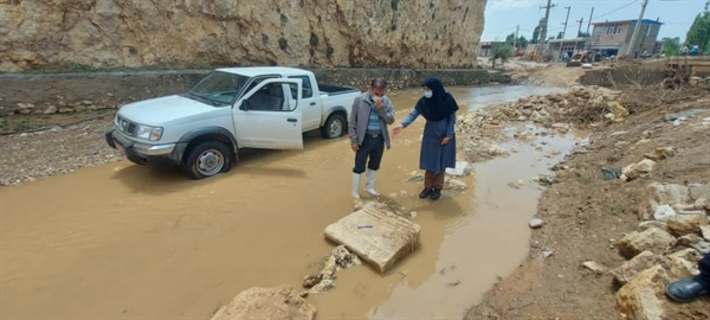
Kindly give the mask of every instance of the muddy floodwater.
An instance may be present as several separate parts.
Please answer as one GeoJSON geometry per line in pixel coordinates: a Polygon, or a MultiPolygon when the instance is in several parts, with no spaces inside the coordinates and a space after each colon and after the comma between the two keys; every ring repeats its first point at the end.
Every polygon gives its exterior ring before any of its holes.
{"type": "MultiPolygon", "coordinates": [[[[40,181],[0,189],[0,319],[209,319],[212,313],[247,287],[289,284],[298,288],[311,266],[334,248],[321,234],[326,226],[353,211],[353,201],[349,193],[353,155],[347,139],[327,140],[308,137],[303,151],[251,151],[241,155],[241,162],[228,174],[200,181],[187,180],[180,172],[135,166],[126,161],[96,167],[40,181]]],[[[335,288],[325,294],[308,296],[308,300],[316,305],[319,319],[461,319],[466,309],[496,282],[496,278],[512,272],[526,255],[530,232],[526,223],[534,215],[541,190],[533,184],[515,189],[508,184],[544,172],[564,155],[544,157],[551,150],[565,151],[574,144],[572,138],[542,136],[542,152],[529,143],[513,142],[502,146],[520,149],[509,157],[475,164],[475,175],[461,179],[471,187],[463,194],[447,195],[437,202],[418,200],[421,184],[407,181],[411,171],[418,171],[419,143],[424,121],[422,117],[393,141],[393,146],[385,154],[376,186],[384,197],[417,214],[413,220],[422,226],[421,247],[382,277],[365,265],[339,272],[335,288]]],[[[461,105],[473,109],[534,94],[548,94],[551,89],[511,86],[450,89],[461,105]]],[[[405,117],[420,94],[419,89],[391,93],[399,121],[405,117]]]]}

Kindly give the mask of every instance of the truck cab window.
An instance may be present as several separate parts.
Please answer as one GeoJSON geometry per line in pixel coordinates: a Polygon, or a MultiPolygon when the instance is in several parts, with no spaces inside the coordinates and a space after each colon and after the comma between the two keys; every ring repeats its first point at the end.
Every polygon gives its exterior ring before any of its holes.
{"type": "Polygon", "coordinates": [[[261,111],[290,111],[286,103],[283,85],[282,83],[270,83],[261,88],[253,95],[244,101],[245,106],[247,106],[248,110],[261,111]]]}
{"type": "MultiPolygon", "coordinates": [[[[304,99],[311,98],[313,95],[312,84],[311,86],[310,78],[307,76],[292,76],[288,78],[295,79],[301,79],[302,81],[302,98],[304,99]]],[[[290,84],[290,89],[292,98],[295,99],[297,98],[297,85],[295,84],[290,84]]]]}

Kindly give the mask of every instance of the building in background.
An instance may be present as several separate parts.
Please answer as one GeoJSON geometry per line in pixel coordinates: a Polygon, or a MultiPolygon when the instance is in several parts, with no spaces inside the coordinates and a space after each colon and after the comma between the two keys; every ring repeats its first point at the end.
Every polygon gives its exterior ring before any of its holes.
{"type": "MultiPolygon", "coordinates": [[[[590,40],[590,47],[596,54],[604,56],[625,56],[627,48],[630,44],[633,33],[638,20],[623,20],[621,21],[611,21],[592,23],[594,27],[590,40]]],[[[657,20],[645,19],[641,21],[641,28],[635,46],[634,50],[631,51],[631,55],[639,56],[645,51],[652,53],[657,50],[657,39],[660,29],[663,24],[657,20]]]]}
{"type": "Polygon", "coordinates": [[[564,53],[567,53],[568,58],[581,51],[587,50],[590,44],[590,38],[576,38],[574,39],[556,39],[547,41],[547,49],[551,58],[554,60],[560,60],[564,57],[564,53]]]}

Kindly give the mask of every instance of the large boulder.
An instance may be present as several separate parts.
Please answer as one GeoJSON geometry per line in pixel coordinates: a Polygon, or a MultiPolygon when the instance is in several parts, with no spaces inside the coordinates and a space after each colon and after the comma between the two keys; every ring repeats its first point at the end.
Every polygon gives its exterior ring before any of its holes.
{"type": "Polygon", "coordinates": [[[627,235],[616,243],[617,246],[621,254],[627,258],[631,258],[644,251],[648,250],[654,253],[661,254],[669,247],[675,245],[676,239],[671,234],[663,230],[656,228],[650,228],[641,232],[635,231],[627,235]]]}
{"type": "Polygon", "coordinates": [[[670,264],[668,259],[660,255],[655,254],[650,251],[644,251],[610,272],[618,283],[622,284],[626,284],[632,281],[640,273],[657,265],[663,266],[665,268],[670,268],[670,264]]]}
{"type": "Polygon", "coordinates": [[[668,226],[671,231],[681,236],[692,234],[698,234],[700,231],[702,226],[706,226],[710,224],[704,214],[690,214],[686,215],[677,215],[670,218],[666,221],[668,226]]]}
{"type": "Polygon", "coordinates": [[[663,296],[665,287],[670,281],[667,271],[661,266],[655,266],[640,273],[630,282],[622,287],[617,294],[617,302],[621,312],[625,315],[627,319],[646,320],[658,320],[667,319],[663,304],[665,300],[663,296]]]}
{"type": "Polygon", "coordinates": [[[311,320],[315,319],[316,311],[315,307],[304,300],[295,289],[290,286],[285,285],[271,288],[254,287],[241,292],[233,299],[231,303],[218,310],[210,320],[251,320],[258,319],[281,320],[311,320]]]}

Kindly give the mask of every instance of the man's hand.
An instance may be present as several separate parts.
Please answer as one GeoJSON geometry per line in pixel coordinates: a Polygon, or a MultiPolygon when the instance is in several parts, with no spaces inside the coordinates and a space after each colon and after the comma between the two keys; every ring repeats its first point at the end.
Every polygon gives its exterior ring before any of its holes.
{"type": "Polygon", "coordinates": [[[359,145],[357,143],[353,143],[351,146],[353,151],[356,152],[359,150],[359,145]]]}
{"type": "Polygon", "coordinates": [[[379,100],[377,100],[374,104],[374,105],[377,110],[381,110],[383,108],[383,104],[381,99],[379,100]]]}
{"type": "Polygon", "coordinates": [[[446,145],[451,139],[450,137],[446,136],[442,139],[441,144],[442,145],[446,145]]]}

